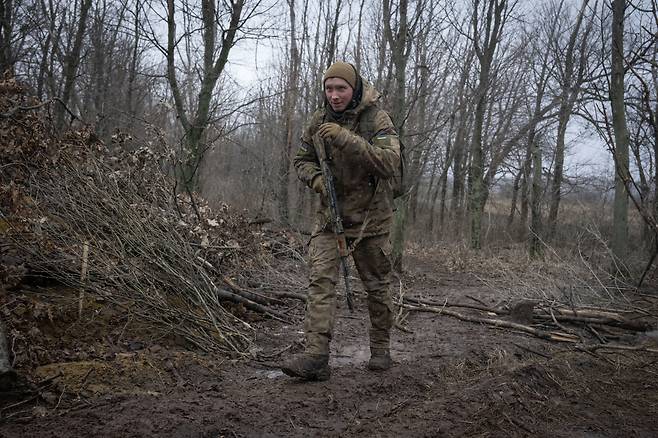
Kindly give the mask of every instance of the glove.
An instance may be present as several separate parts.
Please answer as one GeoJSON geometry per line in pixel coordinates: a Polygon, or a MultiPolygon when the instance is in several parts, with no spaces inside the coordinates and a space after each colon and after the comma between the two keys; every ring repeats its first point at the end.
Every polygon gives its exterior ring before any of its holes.
{"type": "Polygon", "coordinates": [[[349,144],[353,142],[355,135],[350,131],[333,122],[328,122],[320,125],[317,133],[324,139],[330,141],[332,146],[336,147],[337,149],[342,150],[349,144]]]}
{"type": "Polygon", "coordinates": [[[324,139],[334,140],[345,130],[338,124],[331,122],[321,124],[318,130],[318,134],[324,139]]]}
{"type": "Polygon", "coordinates": [[[326,189],[323,178],[321,175],[317,175],[312,181],[311,185],[313,190],[317,193],[322,195],[326,197],[327,195],[326,189]]]}

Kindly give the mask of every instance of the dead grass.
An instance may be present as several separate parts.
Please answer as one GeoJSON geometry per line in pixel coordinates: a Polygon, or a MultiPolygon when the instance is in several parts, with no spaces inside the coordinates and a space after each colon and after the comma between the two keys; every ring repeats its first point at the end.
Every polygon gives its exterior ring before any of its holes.
{"type": "Polygon", "coordinates": [[[577,241],[571,249],[557,249],[545,244],[544,256],[540,259],[531,259],[524,244],[516,243],[508,243],[503,246],[490,246],[478,251],[467,248],[465,244],[431,245],[413,243],[408,246],[408,253],[413,254],[424,254],[437,261],[437,268],[451,274],[471,275],[478,281],[499,293],[501,298],[512,302],[521,299],[532,299],[550,302],[558,302],[574,306],[628,306],[632,305],[629,295],[635,293],[635,285],[632,279],[621,278],[610,275],[611,259],[606,247],[594,239],[590,241],[577,241]]]}

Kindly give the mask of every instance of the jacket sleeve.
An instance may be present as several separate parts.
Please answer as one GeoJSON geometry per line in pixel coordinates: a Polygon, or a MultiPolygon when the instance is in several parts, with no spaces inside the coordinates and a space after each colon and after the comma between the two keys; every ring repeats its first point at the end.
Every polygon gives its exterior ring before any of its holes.
{"type": "Polygon", "coordinates": [[[319,121],[323,118],[317,110],[309,121],[303,132],[301,140],[301,144],[293,160],[293,164],[296,170],[299,179],[304,182],[307,186],[311,187],[312,182],[315,177],[322,174],[320,164],[313,143],[312,138],[319,126],[319,121]]]}
{"type": "Polygon", "coordinates": [[[342,143],[344,147],[344,152],[352,155],[371,173],[375,176],[384,179],[392,178],[399,167],[400,159],[400,145],[398,136],[394,126],[390,118],[386,112],[378,109],[374,119],[375,127],[374,131],[375,135],[369,142],[360,136],[348,130],[343,130],[336,141],[342,143]]]}

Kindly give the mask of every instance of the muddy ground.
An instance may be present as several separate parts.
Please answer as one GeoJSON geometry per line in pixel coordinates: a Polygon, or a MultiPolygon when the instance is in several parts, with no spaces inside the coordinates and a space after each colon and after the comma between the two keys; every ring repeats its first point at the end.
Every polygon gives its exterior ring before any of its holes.
{"type": "MultiPolygon", "coordinates": [[[[19,369],[33,385],[30,393],[4,393],[0,400],[0,437],[148,437],[309,437],[313,436],[414,437],[658,437],[658,354],[627,352],[587,353],[574,350],[570,345],[548,342],[513,331],[475,324],[436,314],[411,312],[393,338],[394,368],[378,374],[367,370],[367,315],[364,299],[358,298],[356,313],[350,314],[342,302],[331,357],[332,377],[328,382],[304,383],[283,375],[276,366],[285,356],[301,350],[301,304],[289,310],[294,325],[256,318],[251,322],[259,328],[252,354],[257,360],[222,357],[189,350],[180,339],[158,338],[146,328],[137,326],[129,316],[109,311],[101,301],[86,307],[83,320],[77,321],[77,294],[34,286],[6,294],[1,307],[5,313],[22,312],[21,323],[12,323],[12,346],[19,369]],[[21,340],[42,339],[38,349],[21,345],[21,340]]],[[[493,305],[501,301],[501,294],[467,271],[449,273],[432,257],[418,255],[411,257],[401,283],[407,293],[438,301],[481,302],[493,305]]],[[[654,306],[658,300],[645,296],[646,306],[654,306]]]]}

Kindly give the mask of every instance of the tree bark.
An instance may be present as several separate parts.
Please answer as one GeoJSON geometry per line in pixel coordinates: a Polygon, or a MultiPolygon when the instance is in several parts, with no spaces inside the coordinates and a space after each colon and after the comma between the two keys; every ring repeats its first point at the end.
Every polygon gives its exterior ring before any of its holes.
{"type": "MultiPolygon", "coordinates": [[[[429,69],[426,63],[426,58],[425,49],[418,47],[421,51],[420,58],[420,65],[416,68],[420,70],[419,80],[420,82],[418,101],[418,110],[416,115],[417,119],[417,132],[426,132],[426,124],[429,73],[429,69]]],[[[426,164],[427,166],[428,157],[425,156],[422,164],[419,162],[422,158],[423,148],[417,147],[417,152],[415,155],[417,161],[413,163],[410,170],[413,171],[415,183],[411,186],[410,201],[411,217],[412,223],[415,223],[417,214],[419,185],[418,181],[426,164]]],[[[432,142],[428,138],[428,148],[432,142]]]]}
{"type": "Polygon", "coordinates": [[[281,154],[279,168],[278,207],[280,220],[284,225],[289,225],[289,198],[290,176],[290,156],[293,148],[295,129],[295,109],[297,105],[299,76],[300,67],[301,61],[297,44],[296,25],[295,0],[287,0],[289,8],[290,30],[290,43],[288,79],[284,98],[285,136],[286,140],[281,154]]]}
{"type": "Polygon", "coordinates": [[[519,223],[520,225],[519,230],[520,240],[524,242],[527,238],[527,229],[529,213],[529,196],[532,167],[532,155],[531,144],[527,142],[525,156],[522,166],[522,176],[520,190],[520,204],[519,223]]]}
{"type": "Polygon", "coordinates": [[[531,258],[538,258],[543,254],[542,235],[542,222],[541,209],[542,187],[542,149],[533,132],[529,141],[531,149],[533,168],[533,172],[531,188],[531,201],[530,205],[531,211],[530,235],[529,246],[529,253],[531,258]]]}
{"type": "Polygon", "coordinates": [[[517,203],[519,191],[520,183],[522,177],[523,171],[523,167],[522,165],[514,179],[512,190],[512,194],[510,211],[507,222],[507,227],[510,231],[513,225],[515,215],[517,208],[517,203]]]}
{"type": "Polygon", "coordinates": [[[339,23],[338,22],[341,8],[342,4],[342,0],[337,0],[335,11],[333,17],[333,21],[330,33],[329,32],[328,38],[326,54],[326,60],[325,58],[327,68],[334,62],[336,54],[337,40],[339,23]]]}
{"type": "MultiPolygon", "coordinates": [[[[383,7],[385,36],[391,49],[392,62],[395,67],[395,80],[393,102],[393,120],[398,130],[399,138],[404,139],[404,120],[407,108],[406,101],[406,68],[409,52],[407,51],[408,25],[407,18],[408,0],[400,0],[398,7],[398,27],[394,33],[391,24],[392,19],[391,0],[383,0],[383,7]]],[[[402,262],[404,249],[408,204],[408,196],[405,194],[396,200],[396,205],[391,236],[392,248],[392,260],[393,268],[398,272],[402,270],[402,262]]]]}
{"type": "Polygon", "coordinates": [[[487,110],[487,96],[491,74],[491,69],[495,52],[505,23],[505,14],[507,7],[507,0],[488,0],[485,8],[484,34],[480,32],[478,14],[481,0],[475,0],[472,21],[475,50],[480,68],[475,96],[476,105],[474,118],[473,135],[471,141],[471,161],[468,176],[469,189],[468,197],[470,232],[470,246],[474,249],[480,249],[482,244],[481,225],[486,195],[485,193],[484,170],[483,130],[485,114],[487,110]]]}
{"type": "MultiPolygon", "coordinates": [[[[541,211],[541,204],[543,193],[542,187],[543,171],[543,165],[542,148],[537,137],[537,125],[533,125],[529,132],[527,139],[527,145],[530,155],[532,174],[530,189],[530,212],[531,216],[529,230],[528,251],[531,258],[539,258],[543,253],[543,227],[541,211]]],[[[537,79],[537,93],[534,105],[534,115],[539,113],[544,96],[548,80],[549,64],[549,52],[545,47],[539,46],[534,48],[537,53],[544,53],[541,57],[541,66],[539,75],[537,79]]],[[[564,3],[559,3],[554,16],[549,24],[548,44],[550,45],[554,41],[557,30],[557,22],[564,3]]]]}
{"type": "Polygon", "coordinates": [[[362,43],[363,13],[365,5],[365,0],[361,0],[359,8],[358,22],[357,33],[357,37],[355,51],[355,66],[357,71],[361,72],[362,48],[362,43]]]}
{"type": "Polygon", "coordinates": [[[13,0],[2,0],[0,3],[0,76],[8,72],[13,75],[14,69],[14,62],[12,54],[13,18],[13,0]]]}
{"type": "Polygon", "coordinates": [[[139,63],[138,55],[139,57],[140,29],[140,17],[141,3],[139,0],[135,2],[133,30],[133,43],[131,49],[131,53],[130,64],[128,74],[128,78],[126,102],[129,114],[129,128],[131,128],[137,113],[137,104],[134,95],[136,87],[137,70],[139,63]]]}
{"type": "Polygon", "coordinates": [[[614,155],[616,171],[613,216],[612,252],[616,259],[625,262],[628,252],[628,194],[627,185],[630,181],[629,170],[629,134],[626,122],[624,99],[624,44],[623,40],[624,28],[624,14],[626,6],[626,0],[613,0],[612,5],[613,14],[612,23],[611,77],[610,90],[610,100],[611,104],[613,129],[615,142],[614,155]]]}
{"type": "Polygon", "coordinates": [[[558,120],[557,137],[555,153],[555,164],[551,189],[551,201],[548,218],[548,236],[550,240],[554,239],[556,230],[559,209],[561,198],[561,191],[564,174],[565,142],[566,131],[582,82],[582,77],[578,77],[575,71],[575,52],[577,40],[587,5],[589,0],[583,0],[581,7],[571,33],[564,58],[564,68],[558,120]]]}
{"type": "MultiPolygon", "coordinates": [[[[68,106],[71,100],[74,90],[75,81],[81,58],[82,47],[86,29],[88,14],[92,4],[92,0],[82,0],[80,7],[80,12],[78,24],[71,51],[67,54],[65,64],[63,68],[63,74],[64,84],[61,99],[63,105],[68,106]]],[[[57,114],[56,125],[59,129],[63,129],[65,117],[67,112],[65,108],[59,108],[57,114]]]]}

